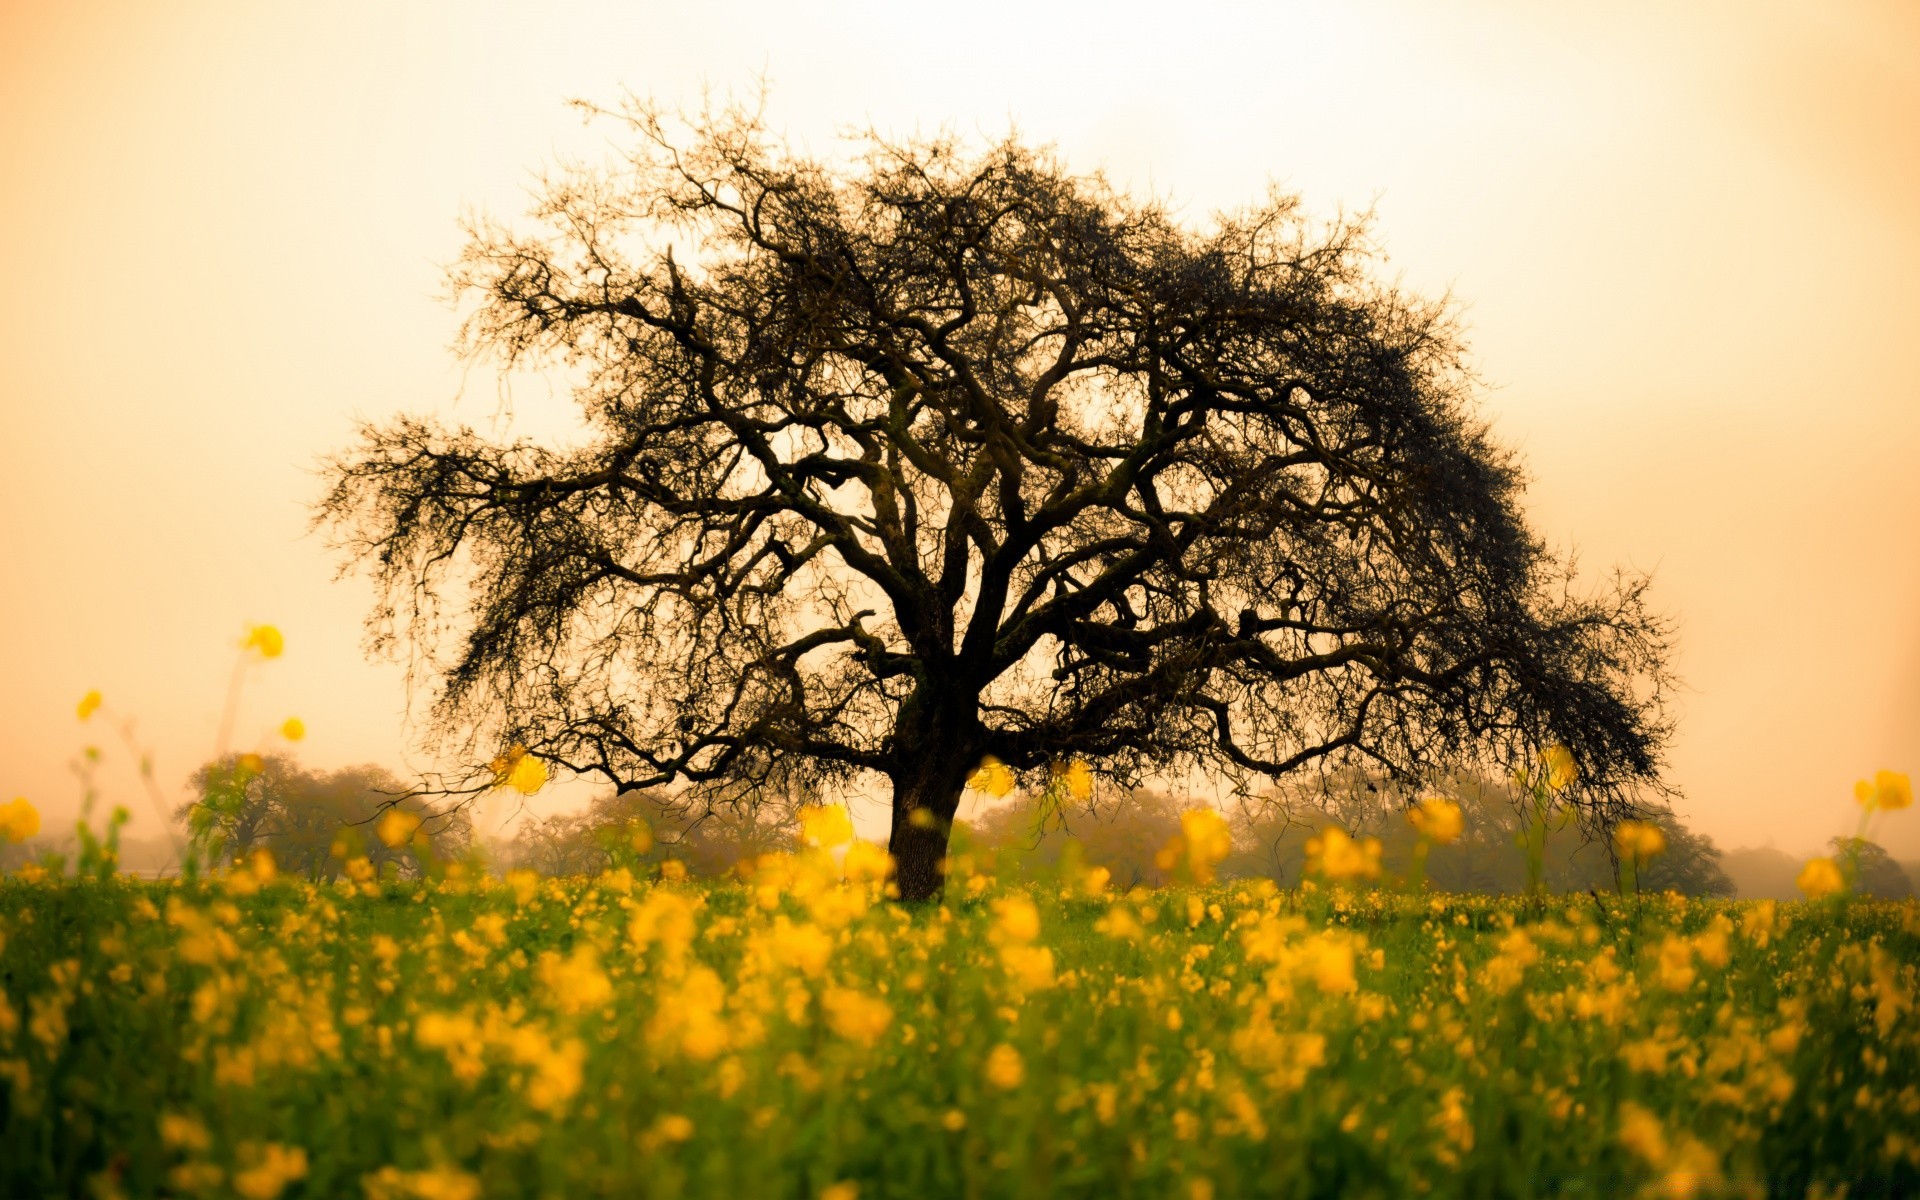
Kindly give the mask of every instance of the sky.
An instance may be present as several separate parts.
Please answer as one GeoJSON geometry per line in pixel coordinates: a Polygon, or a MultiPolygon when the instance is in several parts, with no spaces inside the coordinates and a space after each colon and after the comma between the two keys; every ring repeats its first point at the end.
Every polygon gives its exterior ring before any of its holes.
{"type": "MultiPolygon", "coordinates": [[[[98,744],[101,801],[131,807],[135,832],[158,829],[118,730],[130,719],[167,804],[211,753],[240,637],[258,621],[284,630],[285,656],[247,671],[233,748],[269,749],[285,716],[304,719],[307,764],[430,768],[398,663],[367,660],[360,639],[373,593],[308,526],[321,456],[350,446],[357,421],[413,411],[503,434],[565,428],[565,393],[536,379],[500,382],[455,360],[443,268],[460,253],[462,213],[519,217],[544,166],[610,153],[617,131],[584,123],[566,100],[617,101],[625,90],[682,108],[767,88],[769,121],[800,148],[832,155],[848,131],[952,131],[987,142],[1013,130],[1136,192],[1164,197],[1194,223],[1282,186],[1320,215],[1371,207],[1388,277],[1460,304],[1495,435],[1523,456],[1534,528],[1597,580],[1614,565],[1652,573],[1654,605],[1678,623],[1678,731],[1667,753],[1682,815],[1725,848],[1770,844],[1800,854],[1854,828],[1851,782],[1880,768],[1920,771],[1920,372],[1920,8],[1894,0],[1547,6],[1511,0],[1153,5],[600,3],[0,3],[0,431],[9,454],[0,489],[0,797],[27,796],[58,826],[78,811],[77,754],[98,744]],[[83,727],[73,705],[93,688],[109,707],[83,727]]],[[[1899,857],[1920,857],[1920,812],[1889,813],[1875,835],[1899,857]]],[[[557,789],[534,806],[577,804],[580,790],[557,789]]]]}

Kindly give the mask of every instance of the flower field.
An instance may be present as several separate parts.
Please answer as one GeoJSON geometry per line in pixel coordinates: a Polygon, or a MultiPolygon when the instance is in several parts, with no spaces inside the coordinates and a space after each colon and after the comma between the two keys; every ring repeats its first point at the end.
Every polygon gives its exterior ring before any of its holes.
{"type": "Polygon", "coordinates": [[[1833,898],[1797,904],[1701,902],[1669,897],[1469,898],[1249,883],[1115,894],[1097,869],[1018,889],[981,876],[951,880],[946,904],[910,909],[884,900],[885,855],[860,845],[764,857],[750,878],[721,885],[610,872],[597,878],[346,879],[326,888],[276,875],[266,858],[200,883],[17,876],[0,879],[0,1192],[10,1195],[362,1196],[1105,1196],[1904,1195],[1920,1189],[1920,906],[1833,898]]]}

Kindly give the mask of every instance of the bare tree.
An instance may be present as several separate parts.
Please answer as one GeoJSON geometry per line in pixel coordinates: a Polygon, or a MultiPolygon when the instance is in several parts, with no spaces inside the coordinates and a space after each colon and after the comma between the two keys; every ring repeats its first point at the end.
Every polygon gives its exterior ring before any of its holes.
{"type": "Polygon", "coordinates": [[[1575,755],[1583,812],[1604,822],[1659,768],[1668,630],[1644,608],[1644,580],[1622,577],[1590,597],[1527,530],[1518,506],[1522,475],[1477,418],[1448,310],[1375,282],[1363,222],[1313,223],[1284,195],[1196,229],[1012,140],[973,155],[951,140],[864,143],[864,157],[840,168],[789,153],[738,111],[682,124],[639,102],[620,111],[634,147],[616,164],[549,180],[529,234],[480,223],[452,281],[471,306],[462,351],[513,368],[564,367],[591,436],[572,448],[507,443],[409,418],[363,429],[359,447],[334,459],[317,517],[382,589],[369,629],[376,649],[408,636],[437,685],[434,732],[483,758],[504,741],[626,789],[676,785],[689,798],[880,776],[893,789],[891,844],[903,898],[936,895],[949,825],[969,773],[989,754],[1023,773],[1082,758],[1125,785],[1157,772],[1211,771],[1238,784],[1322,765],[1360,764],[1405,775],[1460,761],[1512,762],[1557,740],[1575,755]]]}

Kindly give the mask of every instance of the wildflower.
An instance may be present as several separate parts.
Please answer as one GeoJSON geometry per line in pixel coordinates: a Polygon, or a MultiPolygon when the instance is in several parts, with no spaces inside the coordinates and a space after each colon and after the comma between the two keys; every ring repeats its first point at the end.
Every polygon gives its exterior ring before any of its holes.
{"type": "Polygon", "coordinates": [[[689,875],[685,863],[677,859],[667,859],[660,864],[660,877],[663,882],[672,883],[684,882],[689,875]]]}
{"type": "Polygon", "coordinates": [[[1904,773],[1887,770],[1877,772],[1872,782],[1864,780],[1856,782],[1854,789],[1856,801],[1865,809],[1899,810],[1912,805],[1912,790],[1909,776],[1904,773]]]}
{"type": "Polygon", "coordinates": [[[629,842],[635,854],[644,855],[651,851],[655,843],[653,831],[645,820],[635,817],[628,824],[628,832],[629,842]]]}
{"type": "Polygon", "coordinates": [[[257,1158],[254,1166],[233,1173],[233,1189],[248,1200],[274,1200],[293,1182],[306,1176],[308,1169],[306,1152],[299,1147],[290,1148],[271,1143],[262,1147],[243,1148],[243,1157],[257,1158]],[[252,1153],[244,1153],[248,1148],[252,1153]]]}
{"type": "Polygon", "coordinates": [[[160,1119],[159,1128],[162,1141],[168,1147],[189,1152],[204,1152],[211,1145],[211,1138],[204,1124],[191,1116],[175,1113],[163,1113],[160,1119]]]}
{"type": "Polygon", "coordinates": [[[996,942],[1026,943],[1038,937],[1040,930],[1039,912],[1031,899],[1024,895],[1016,894],[993,901],[992,907],[996,915],[992,936],[996,942]]]}
{"type": "Polygon", "coordinates": [[[1076,801],[1084,802],[1092,798],[1093,776],[1090,766],[1083,760],[1076,759],[1066,764],[1054,763],[1051,770],[1054,783],[1076,801]]]}
{"type": "Polygon", "coordinates": [[[1173,837],[1156,855],[1155,864],[1163,871],[1183,871],[1194,883],[1203,885],[1212,882],[1215,865],[1231,853],[1231,833],[1224,819],[1211,808],[1196,808],[1181,812],[1181,832],[1173,837]]]}
{"type": "Polygon", "coordinates": [[[1644,858],[1664,852],[1666,846],[1665,835],[1657,824],[1643,821],[1623,821],[1616,827],[1614,836],[1616,845],[1621,853],[1636,858],[1644,858]]]}
{"type": "Polygon", "coordinates": [[[695,1132],[695,1125],[689,1118],[679,1114],[665,1114],[656,1121],[652,1131],[652,1139],[661,1143],[680,1143],[690,1140],[695,1132]]]}
{"type": "Polygon", "coordinates": [[[1546,781],[1548,788],[1554,791],[1560,791],[1574,782],[1578,777],[1578,770],[1570,751],[1564,744],[1556,743],[1547,748],[1543,756],[1547,774],[1546,781]]]}
{"type": "Polygon", "coordinates": [[[851,842],[854,837],[853,825],[846,809],[838,805],[811,806],[801,809],[799,815],[802,827],[802,837],[810,845],[825,849],[831,849],[851,842]]]}
{"type": "Polygon", "coordinates": [[[1421,799],[1408,812],[1409,819],[1420,836],[1433,844],[1446,845],[1456,840],[1463,830],[1463,814],[1459,805],[1444,796],[1430,795],[1421,799]]]}
{"type": "Polygon", "coordinates": [[[307,730],[303,721],[297,717],[290,717],[280,726],[280,735],[289,742],[297,742],[303,739],[307,730]]]}
{"type": "Polygon", "coordinates": [[[1024,1077],[1024,1063],[1019,1053],[1010,1044],[1000,1043],[989,1053],[985,1066],[985,1077],[992,1085],[1003,1090],[1012,1090],[1020,1085],[1024,1077]]]}
{"type": "Polygon", "coordinates": [[[97,690],[91,690],[85,694],[78,704],[76,710],[78,719],[83,722],[88,721],[95,711],[99,709],[103,702],[101,693],[97,690]]]}
{"type": "Polygon", "coordinates": [[[565,1013],[576,1014],[600,1008],[612,998],[612,986],[599,964],[598,955],[590,946],[578,944],[569,955],[563,957],[556,951],[542,953],[539,966],[540,977],[555,1007],[565,1013]]]}
{"type": "Polygon", "coordinates": [[[1807,863],[1797,877],[1796,885],[1809,900],[1819,900],[1841,891],[1845,885],[1845,880],[1837,864],[1830,857],[1817,857],[1807,863]]]}
{"type": "Polygon", "coordinates": [[[419,814],[396,807],[389,808],[375,824],[376,835],[388,848],[398,848],[408,843],[424,823],[419,814]]]}
{"type": "Polygon", "coordinates": [[[273,659],[280,656],[284,649],[284,639],[280,630],[271,625],[258,625],[250,628],[246,637],[241,644],[243,650],[254,650],[263,659],[273,659]]]}
{"type": "Polygon", "coordinates": [[[967,779],[967,786],[997,798],[1005,797],[1016,786],[1016,779],[1011,769],[994,756],[989,755],[984,757],[967,779]]]}
{"type": "Polygon", "coordinates": [[[1339,827],[1329,827],[1307,842],[1307,871],[1330,880],[1373,879],[1380,875],[1381,844],[1378,839],[1370,837],[1357,842],[1339,827]]]}
{"type": "Polygon", "coordinates": [[[477,1177],[450,1166],[440,1166],[418,1171],[404,1171],[390,1165],[362,1177],[362,1190],[368,1200],[476,1200],[481,1194],[481,1186],[477,1177]]]}
{"type": "Polygon", "coordinates": [[[869,1047],[875,1044],[891,1024],[894,1010],[884,1001],[851,988],[827,987],[820,997],[821,1006],[834,1033],[847,1040],[869,1047]]]}
{"type": "Polygon", "coordinates": [[[839,1181],[822,1189],[819,1194],[819,1200],[858,1200],[859,1191],[858,1184],[852,1181],[839,1181]]]}
{"type": "Polygon", "coordinates": [[[263,774],[266,766],[264,758],[257,754],[249,752],[237,756],[235,764],[236,774],[240,776],[242,781],[263,774]]]}
{"type": "Polygon", "coordinates": [[[854,840],[849,846],[842,863],[842,869],[847,878],[856,882],[883,882],[894,868],[892,858],[884,848],[864,840],[854,840]]]}
{"type": "Polygon", "coordinates": [[[13,843],[23,843],[37,834],[41,824],[39,813],[32,804],[23,797],[16,797],[4,805],[0,805],[0,839],[13,843]]]}

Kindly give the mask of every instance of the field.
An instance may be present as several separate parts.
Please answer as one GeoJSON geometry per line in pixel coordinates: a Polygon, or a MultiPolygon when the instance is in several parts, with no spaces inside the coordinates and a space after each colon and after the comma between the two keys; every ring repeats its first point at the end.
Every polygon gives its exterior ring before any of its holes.
{"type": "Polygon", "coordinates": [[[1832,900],[1784,905],[1585,895],[1539,901],[1237,884],[1114,895],[1096,871],[1017,889],[980,876],[950,883],[947,904],[911,911],[884,900],[873,855],[855,849],[844,862],[818,851],[768,858],[747,882],[473,877],[312,885],[275,876],[267,862],[198,884],[18,877],[0,880],[0,1190],[7,1194],[472,1197],[484,1195],[805,1197],[1114,1196],[1898,1195],[1920,1190],[1920,905],[1832,900]]]}

